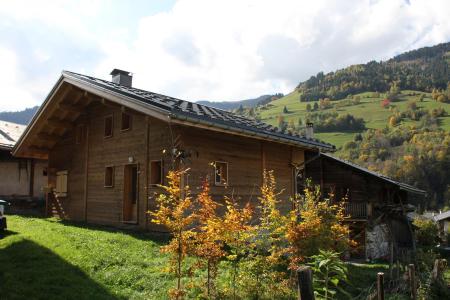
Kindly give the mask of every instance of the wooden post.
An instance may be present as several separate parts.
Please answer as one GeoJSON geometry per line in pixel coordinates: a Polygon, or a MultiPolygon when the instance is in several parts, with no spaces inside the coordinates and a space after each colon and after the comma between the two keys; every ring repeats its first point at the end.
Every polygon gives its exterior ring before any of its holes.
{"type": "MultiPolygon", "coordinates": [[[[390,280],[394,279],[393,278],[393,274],[394,256],[394,246],[393,235],[392,237],[391,235],[390,245],[390,249],[389,266],[389,272],[390,280]]],[[[392,231],[391,234],[392,235],[392,231]]]]}
{"type": "Polygon", "coordinates": [[[385,293],[384,292],[384,274],[383,272],[379,272],[378,274],[377,272],[377,299],[380,300],[384,300],[385,293]]]}
{"type": "Polygon", "coordinates": [[[411,293],[411,299],[413,299],[413,300],[417,299],[416,279],[415,276],[415,268],[414,264],[409,264],[409,274],[411,293]]]}
{"type": "Polygon", "coordinates": [[[90,121],[89,116],[86,123],[85,134],[85,141],[84,139],[85,145],[85,153],[84,170],[85,174],[84,175],[84,193],[83,197],[84,203],[84,221],[87,222],[88,220],[88,193],[89,179],[88,181],[89,169],[89,127],[90,121]]]}
{"type": "Polygon", "coordinates": [[[34,186],[35,168],[35,161],[34,159],[30,159],[30,168],[29,185],[29,194],[30,198],[33,198],[34,196],[34,186]]]}
{"type": "Polygon", "coordinates": [[[149,212],[149,173],[150,163],[149,154],[149,150],[150,132],[149,134],[150,126],[150,120],[148,116],[145,117],[146,135],[146,146],[145,171],[145,181],[144,185],[145,189],[145,229],[148,229],[149,217],[148,210],[149,212]]]}
{"type": "Polygon", "coordinates": [[[299,300],[313,300],[315,299],[314,295],[313,286],[312,269],[308,266],[302,266],[297,270],[298,280],[298,284],[299,300]]]}

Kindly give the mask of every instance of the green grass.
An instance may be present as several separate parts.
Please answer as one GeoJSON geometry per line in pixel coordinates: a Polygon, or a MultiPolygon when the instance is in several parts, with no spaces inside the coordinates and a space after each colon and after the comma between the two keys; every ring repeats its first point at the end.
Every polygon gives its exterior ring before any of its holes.
{"type": "Polygon", "coordinates": [[[5,299],[134,299],[165,299],[167,290],[174,281],[163,271],[168,258],[160,254],[159,249],[160,243],[142,234],[125,233],[102,227],[86,227],[75,224],[62,222],[52,219],[29,218],[16,216],[8,216],[9,230],[6,236],[0,240],[0,298],[5,299]]]}
{"type": "MultiPolygon", "coordinates": [[[[159,249],[163,242],[146,234],[116,230],[107,227],[91,226],[51,219],[15,216],[8,216],[9,231],[0,240],[0,299],[167,299],[167,289],[174,287],[175,279],[164,271],[168,260],[167,255],[161,254],[159,249]]],[[[349,283],[344,287],[347,292],[354,296],[364,293],[375,282],[377,271],[387,271],[387,264],[349,264],[349,283]]],[[[202,274],[194,273],[194,280],[199,284],[204,279],[202,274]]],[[[222,281],[227,277],[227,270],[222,270],[222,281]]]]}
{"type": "MultiPolygon", "coordinates": [[[[384,98],[382,94],[377,98],[372,98],[370,92],[358,94],[361,98],[361,104],[343,107],[335,110],[340,114],[344,114],[348,113],[365,120],[367,128],[382,129],[388,124],[388,118],[393,114],[390,110],[381,107],[380,102],[384,98]]],[[[299,99],[300,94],[295,91],[284,97],[270,103],[269,107],[259,111],[262,121],[277,126],[277,116],[283,115],[288,123],[292,119],[296,125],[300,117],[305,122],[307,113],[306,108],[307,102],[300,102],[299,99]],[[285,105],[290,113],[284,114],[282,113],[285,105]]],[[[418,102],[418,95],[411,95],[422,93],[417,91],[410,91],[406,90],[402,92],[400,100],[392,103],[399,111],[403,111],[407,110],[408,101],[416,100],[418,107],[427,110],[442,107],[450,114],[450,104],[436,102],[430,98],[430,94],[426,94],[423,102],[418,102]]],[[[332,133],[317,133],[316,136],[325,141],[334,144],[338,147],[342,146],[344,143],[353,139],[355,133],[330,132],[332,133]]],[[[439,118],[439,124],[441,128],[450,131],[450,116],[439,118]]],[[[323,112],[331,112],[336,109],[332,108],[323,112]]],[[[309,102],[312,106],[315,102],[309,102]]],[[[333,101],[334,104],[339,101],[333,101]]],[[[412,124],[415,122],[407,122],[412,124]]]]}

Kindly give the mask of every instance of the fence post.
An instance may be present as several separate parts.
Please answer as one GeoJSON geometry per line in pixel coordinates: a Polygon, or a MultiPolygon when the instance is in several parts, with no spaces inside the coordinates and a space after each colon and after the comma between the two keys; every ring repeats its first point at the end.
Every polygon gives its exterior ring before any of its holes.
{"type": "Polygon", "coordinates": [[[409,264],[409,274],[411,293],[411,298],[414,300],[418,299],[417,298],[416,277],[415,279],[415,268],[414,264],[409,264]]]}
{"type": "Polygon", "coordinates": [[[383,272],[379,272],[378,274],[377,272],[377,299],[380,300],[384,300],[385,293],[384,292],[384,274],[383,272]]]}
{"type": "Polygon", "coordinates": [[[315,299],[314,295],[313,286],[312,269],[308,266],[301,266],[297,271],[298,288],[299,296],[298,300],[313,300],[315,299]]]}

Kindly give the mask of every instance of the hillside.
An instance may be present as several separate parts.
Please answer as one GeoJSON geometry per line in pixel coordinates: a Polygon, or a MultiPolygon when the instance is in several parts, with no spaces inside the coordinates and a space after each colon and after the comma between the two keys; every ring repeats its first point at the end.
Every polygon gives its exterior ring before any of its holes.
{"type": "Polygon", "coordinates": [[[10,112],[11,111],[0,112],[0,120],[26,125],[30,122],[31,119],[37,111],[39,107],[40,106],[34,106],[36,107],[28,108],[22,111],[10,112]]]}
{"type": "Polygon", "coordinates": [[[387,92],[394,83],[401,89],[417,90],[422,91],[431,92],[433,88],[440,89],[446,89],[450,76],[450,69],[449,65],[450,55],[450,43],[445,43],[431,47],[427,47],[407,52],[399,55],[385,62],[380,62],[372,61],[365,64],[353,65],[346,68],[325,74],[321,72],[298,85],[296,89],[299,93],[299,101],[316,101],[322,98],[328,98],[332,100],[344,99],[349,95],[369,91],[387,92]]]}
{"type": "MultiPolygon", "coordinates": [[[[392,103],[391,109],[382,108],[380,103],[386,95],[381,93],[377,98],[372,96],[377,93],[367,92],[354,95],[360,98],[359,104],[319,110],[324,113],[331,112],[336,112],[341,115],[350,114],[355,117],[364,119],[366,128],[380,129],[388,126],[389,118],[393,115],[393,110],[406,111],[409,103],[416,100],[418,109],[427,110],[442,108],[450,113],[450,104],[438,102],[432,99],[430,93],[406,90],[400,93],[398,101],[392,103]],[[424,95],[423,102],[419,101],[419,96],[424,95]]],[[[297,125],[300,118],[304,124],[310,114],[306,108],[309,102],[300,102],[298,99],[299,93],[295,91],[284,97],[258,109],[258,114],[262,121],[278,126],[281,115],[286,123],[293,123],[297,125]],[[284,107],[288,109],[288,113],[283,113],[284,107]]],[[[341,132],[343,131],[316,133],[315,136],[318,138],[334,144],[338,147],[342,146],[346,142],[351,141],[357,133],[363,132],[363,129],[355,132],[341,132]]],[[[446,115],[438,118],[438,126],[450,132],[450,116],[446,115]]],[[[350,102],[354,97],[330,102],[333,104],[342,103],[346,101],[350,102]]],[[[404,123],[417,123],[418,121],[405,120],[404,123]]]]}

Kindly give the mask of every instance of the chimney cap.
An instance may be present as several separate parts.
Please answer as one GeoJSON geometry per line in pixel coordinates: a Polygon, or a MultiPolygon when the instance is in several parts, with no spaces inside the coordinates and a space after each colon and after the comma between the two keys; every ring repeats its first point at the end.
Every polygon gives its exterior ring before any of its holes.
{"type": "Polygon", "coordinates": [[[114,75],[112,76],[120,74],[121,75],[125,75],[130,76],[132,73],[128,71],[126,71],[119,69],[116,68],[112,70],[110,74],[110,75],[114,75]]]}

